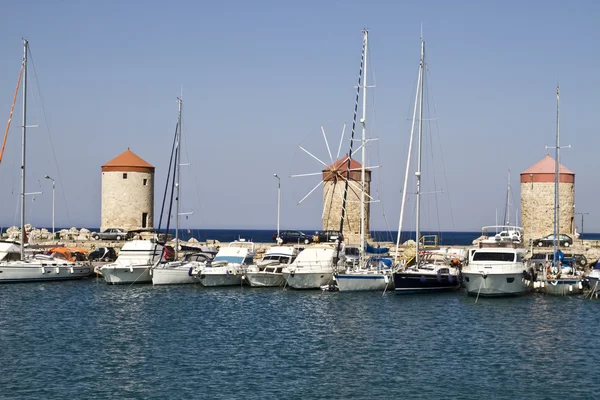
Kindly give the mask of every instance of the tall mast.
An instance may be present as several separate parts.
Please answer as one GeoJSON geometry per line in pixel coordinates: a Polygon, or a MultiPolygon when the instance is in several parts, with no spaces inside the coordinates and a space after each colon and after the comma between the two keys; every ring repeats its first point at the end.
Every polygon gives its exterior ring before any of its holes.
{"type": "Polygon", "coordinates": [[[175,166],[177,169],[177,181],[175,185],[176,187],[176,211],[175,250],[175,260],[178,260],[179,236],[179,226],[180,204],[180,167],[181,149],[182,115],[182,93],[178,100],[178,123],[177,146],[177,156],[175,162],[175,166]]]}
{"type": "Polygon", "coordinates": [[[421,41],[420,75],[419,113],[418,148],[417,166],[417,170],[415,174],[417,178],[416,207],[416,253],[415,260],[417,266],[419,263],[419,252],[420,248],[419,244],[420,238],[420,208],[421,186],[422,143],[423,102],[423,86],[424,64],[424,41],[422,38],[421,41]]]}
{"type": "Polygon", "coordinates": [[[364,69],[363,92],[362,113],[362,117],[360,121],[362,126],[361,154],[362,158],[361,177],[361,214],[360,237],[360,256],[363,257],[365,248],[365,166],[366,126],[366,111],[367,89],[367,82],[368,38],[368,30],[363,30],[364,38],[363,37],[364,44],[364,69]]]}
{"type": "Polygon", "coordinates": [[[511,193],[510,174],[511,172],[509,167],[508,174],[507,192],[506,207],[505,224],[510,226],[510,209],[511,193]]]}
{"type": "Polygon", "coordinates": [[[23,67],[23,90],[22,94],[23,100],[22,123],[22,154],[21,177],[21,230],[20,253],[21,260],[24,260],[25,216],[25,193],[26,189],[25,182],[26,171],[25,167],[26,163],[26,116],[27,94],[27,64],[28,42],[25,38],[24,41],[24,51],[22,69],[23,67]]]}
{"type": "Polygon", "coordinates": [[[396,244],[396,252],[395,261],[397,262],[399,254],[399,248],[402,229],[403,217],[405,208],[405,204],[411,159],[414,134],[416,117],[419,95],[421,83],[421,68],[419,67],[417,86],[415,95],[415,99],[412,122],[411,129],[408,152],[403,189],[398,231],[397,239],[396,244]]]}
{"type": "Polygon", "coordinates": [[[559,222],[560,211],[559,196],[560,154],[560,107],[559,109],[560,91],[558,84],[556,90],[557,108],[556,133],[556,146],[555,169],[555,177],[554,200],[555,205],[554,210],[554,233],[553,250],[554,254],[553,261],[554,265],[557,265],[556,254],[561,242],[557,239],[560,231],[559,222]]]}

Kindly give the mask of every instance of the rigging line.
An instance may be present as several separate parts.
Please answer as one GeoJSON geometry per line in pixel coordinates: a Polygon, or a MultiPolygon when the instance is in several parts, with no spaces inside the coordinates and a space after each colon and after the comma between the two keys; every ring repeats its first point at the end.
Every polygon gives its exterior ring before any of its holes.
{"type": "MultiPolygon", "coordinates": [[[[439,121],[436,117],[435,123],[437,136],[438,136],[438,141],[440,148],[440,156],[442,163],[442,169],[444,177],[444,181],[446,188],[451,220],[453,229],[456,229],[455,220],[453,214],[453,209],[451,201],[450,189],[450,185],[449,185],[445,167],[444,152],[442,151],[440,131],[439,128],[439,121]]],[[[433,89],[429,92],[431,92],[431,99],[433,106],[434,115],[438,116],[437,112],[437,108],[434,93],[433,95],[433,89]]],[[[431,80],[429,72],[429,69],[427,69],[427,81],[430,82],[431,80]]]]}
{"type": "Polygon", "coordinates": [[[0,150],[0,164],[2,161],[3,155],[5,151],[5,147],[11,123],[14,110],[18,95],[19,91],[20,84],[23,72],[23,65],[21,65],[18,78],[13,100],[5,133],[3,140],[2,146],[0,150]]]}
{"type": "MultiPolygon", "coordinates": [[[[179,154],[180,144],[177,139],[177,144],[175,150],[174,164],[173,173],[173,183],[171,186],[171,191],[169,207],[169,211],[167,215],[167,218],[165,234],[165,243],[167,240],[167,236],[169,231],[172,211],[173,205],[173,200],[175,192],[175,187],[176,175],[178,167],[177,165],[179,162],[179,154]]],[[[175,217],[178,218],[178,216],[175,217]]]]}
{"type": "MultiPolygon", "coordinates": [[[[351,133],[350,146],[346,164],[346,170],[347,178],[345,183],[341,214],[340,227],[339,231],[343,234],[343,227],[346,210],[346,200],[348,188],[348,180],[350,177],[350,166],[352,158],[352,154],[354,139],[360,95],[363,70],[363,66],[365,62],[366,38],[363,40],[362,49],[357,88],[351,133]]],[[[341,249],[341,240],[338,240],[336,259],[337,257],[338,261],[341,249]]],[[[336,266],[337,268],[337,261],[336,266]]]]}
{"type": "Polygon", "coordinates": [[[58,161],[52,137],[50,125],[48,121],[47,114],[45,109],[44,100],[40,86],[38,78],[33,55],[31,50],[31,46],[29,43],[28,50],[30,59],[34,75],[37,89],[40,100],[40,104],[42,109],[42,112],[47,131],[55,167],[58,178],[57,180],[60,186],[60,187],[64,189],[60,191],[63,202],[65,206],[65,210],[69,224],[69,225],[73,226],[72,220],[70,214],[67,200],[66,195],[63,184],[62,176],[59,168],[58,161]]]}
{"type": "Polygon", "coordinates": [[[179,123],[176,123],[175,133],[173,141],[168,170],[164,193],[161,207],[161,211],[159,219],[158,232],[162,231],[161,230],[164,211],[166,199],[168,191],[169,181],[171,173],[171,169],[173,162],[173,157],[175,152],[175,148],[177,143],[177,135],[178,131],[179,123]]]}
{"type": "MultiPolygon", "coordinates": [[[[435,214],[437,221],[437,233],[441,235],[441,228],[439,206],[439,201],[437,193],[437,184],[436,175],[432,168],[432,172],[431,174],[434,186],[434,201],[436,213],[435,214]]],[[[435,156],[433,150],[432,118],[427,119],[428,130],[428,134],[431,145],[430,147],[431,165],[434,165],[435,161],[435,156]]],[[[429,117],[432,115],[431,110],[430,97],[429,78],[429,74],[424,83],[426,87],[426,91],[427,95],[426,100],[426,106],[429,117]]],[[[441,145],[440,147],[440,153],[442,152],[441,145]]],[[[444,165],[442,163],[442,169],[444,169],[444,165]]],[[[431,231],[435,231],[430,228],[431,231]]],[[[428,68],[425,69],[428,71],[428,68]]],[[[428,216],[431,217],[431,214],[428,216]]]]}

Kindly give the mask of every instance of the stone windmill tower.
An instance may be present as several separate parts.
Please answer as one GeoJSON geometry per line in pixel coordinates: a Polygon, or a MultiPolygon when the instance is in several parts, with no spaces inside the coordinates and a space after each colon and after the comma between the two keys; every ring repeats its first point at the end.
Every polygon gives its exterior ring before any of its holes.
{"type": "MultiPolygon", "coordinates": [[[[361,174],[362,164],[351,158],[350,170],[347,169],[347,163],[348,157],[347,155],[322,171],[322,178],[324,183],[323,200],[323,207],[322,230],[339,230],[342,212],[342,207],[345,185],[345,179],[349,178],[349,185],[346,203],[346,211],[343,229],[343,233],[346,244],[360,244],[361,210],[361,174]]],[[[370,202],[369,204],[370,193],[371,171],[368,169],[365,170],[365,202],[364,206],[365,224],[365,238],[369,241],[370,202]]]]}
{"type": "Polygon", "coordinates": [[[122,228],[128,230],[153,228],[154,192],[154,177],[155,167],[145,161],[128,149],[102,166],[101,225],[101,230],[108,228],[122,228]]]}
{"type": "MultiPolygon", "coordinates": [[[[520,174],[521,204],[522,223],[526,243],[533,235],[534,239],[553,233],[554,209],[555,167],[555,160],[547,154],[544,158],[520,174]]],[[[567,234],[574,234],[574,191],[575,173],[560,164],[559,169],[559,223],[560,233],[567,234]]]]}

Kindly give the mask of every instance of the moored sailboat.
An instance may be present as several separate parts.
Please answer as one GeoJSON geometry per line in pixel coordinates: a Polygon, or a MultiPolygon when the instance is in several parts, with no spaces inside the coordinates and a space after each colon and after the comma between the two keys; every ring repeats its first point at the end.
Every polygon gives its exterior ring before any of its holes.
{"type": "MultiPolygon", "coordinates": [[[[365,165],[366,159],[365,154],[367,141],[366,134],[366,116],[367,82],[368,38],[368,30],[363,30],[363,47],[361,63],[361,75],[364,75],[363,85],[360,84],[360,74],[357,97],[362,86],[362,117],[360,121],[362,128],[361,151],[362,156],[361,171],[361,202],[360,237],[359,258],[358,263],[349,266],[342,272],[336,272],[335,276],[335,280],[337,287],[340,292],[346,292],[379,290],[384,291],[391,282],[391,269],[385,268],[385,264],[373,262],[368,262],[365,252],[365,232],[367,228],[365,225],[365,165]]],[[[352,153],[352,146],[348,156],[350,157],[352,153]]]]}
{"type": "MultiPolygon", "coordinates": [[[[395,294],[434,292],[440,291],[457,290],[461,284],[460,271],[457,265],[444,257],[432,259],[423,256],[421,252],[420,211],[421,185],[421,166],[423,115],[423,87],[425,63],[425,53],[424,40],[421,40],[421,54],[418,80],[413,117],[405,179],[405,189],[403,193],[403,205],[406,192],[406,184],[410,163],[413,134],[418,108],[419,112],[417,166],[415,174],[417,180],[416,189],[416,241],[415,264],[410,266],[398,264],[393,274],[395,294]]],[[[401,231],[399,228],[396,250],[397,255],[401,231]]],[[[402,223],[403,213],[402,209],[400,219],[400,227],[402,223]]]]}
{"type": "MultiPolygon", "coordinates": [[[[0,241],[0,283],[21,282],[33,282],[81,279],[94,273],[91,265],[74,262],[49,255],[25,256],[25,249],[26,236],[25,223],[26,170],[26,165],[27,97],[27,63],[29,50],[28,41],[24,40],[24,54],[12,108],[14,108],[22,76],[23,81],[22,90],[23,107],[22,112],[22,149],[20,202],[21,206],[21,235],[19,247],[13,242],[0,241]]],[[[0,156],[0,162],[6,141],[5,135],[0,156]]],[[[6,135],[10,126],[12,115],[9,119],[6,135]]]]}
{"type": "Polygon", "coordinates": [[[560,213],[559,188],[560,174],[560,89],[558,85],[556,89],[557,109],[556,141],[555,150],[556,154],[555,163],[554,204],[553,260],[551,268],[545,267],[539,287],[542,292],[546,294],[565,296],[563,295],[581,294],[583,291],[583,285],[581,276],[577,274],[575,267],[563,266],[561,262],[562,256],[560,249],[559,235],[560,231],[559,219],[560,213]]]}

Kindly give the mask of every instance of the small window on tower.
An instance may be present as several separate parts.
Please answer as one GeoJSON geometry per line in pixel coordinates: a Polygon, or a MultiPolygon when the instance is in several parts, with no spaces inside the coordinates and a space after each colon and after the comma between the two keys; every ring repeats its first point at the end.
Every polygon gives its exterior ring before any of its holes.
{"type": "Polygon", "coordinates": [[[123,173],[123,179],[127,179],[127,173],[123,173]]]}
{"type": "Polygon", "coordinates": [[[146,186],[147,186],[147,183],[148,179],[143,179],[143,185],[146,186]]]}

